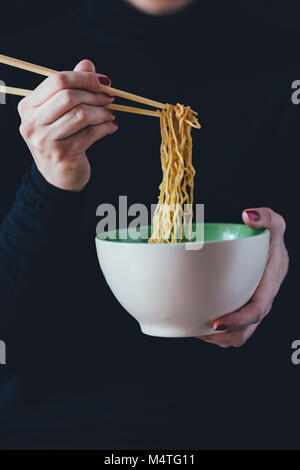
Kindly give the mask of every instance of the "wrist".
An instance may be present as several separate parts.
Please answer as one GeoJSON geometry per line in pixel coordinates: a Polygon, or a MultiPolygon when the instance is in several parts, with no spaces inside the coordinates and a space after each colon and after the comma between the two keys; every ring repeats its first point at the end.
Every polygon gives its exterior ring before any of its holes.
{"type": "Polygon", "coordinates": [[[42,168],[35,166],[40,175],[45,181],[48,185],[57,190],[62,192],[71,193],[79,193],[84,189],[88,182],[90,178],[90,168],[89,166],[82,169],[77,169],[73,170],[65,169],[59,171],[53,172],[52,169],[42,168]]]}
{"type": "Polygon", "coordinates": [[[79,196],[83,188],[77,191],[65,189],[58,186],[49,181],[45,177],[40,171],[35,163],[33,163],[31,169],[30,174],[30,178],[33,185],[38,192],[49,200],[58,200],[60,201],[69,200],[73,201],[74,199],[76,200],[81,196],[79,196]]]}

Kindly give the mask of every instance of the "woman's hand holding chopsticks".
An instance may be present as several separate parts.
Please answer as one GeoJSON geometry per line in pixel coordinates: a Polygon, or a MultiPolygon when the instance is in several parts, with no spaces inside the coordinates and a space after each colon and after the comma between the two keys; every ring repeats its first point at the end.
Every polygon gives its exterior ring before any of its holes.
{"type": "Polygon", "coordinates": [[[89,60],[83,60],[75,68],[73,72],[62,72],[52,75],[45,80],[29,95],[20,102],[18,108],[21,119],[20,131],[30,150],[40,172],[49,183],[62,189],[73,191],[81,191],[90,179],[90,166],[85,151],[96,141],[115,132],[118,128],[114,113],[103,106],[113,102],[114,97],[101,93],[102,85],[110,85],[110,81],[107,77],[96,74],[94,65],[89,60]]]}

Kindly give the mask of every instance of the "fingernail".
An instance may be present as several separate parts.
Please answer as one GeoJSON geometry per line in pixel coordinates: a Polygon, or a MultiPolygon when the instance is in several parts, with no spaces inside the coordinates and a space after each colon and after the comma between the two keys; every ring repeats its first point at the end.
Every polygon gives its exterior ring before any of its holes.
{"type": "Polygon", "coordinates": [[[117,120],[113,121],[113,123],[117,128],[119,126],[118,122],[116,121],[117,120]]]}
{"type": "Polygon", "coordinates": [[[109,86],[111,83],[111,81],[109,77],[105,76],[99,76],[99,80],[102,85],[109,86]]]}
{"type": "Polygon", "coordinates": [[[108,98],[113,99],[116,97],[114,95],[106,94],[105,94],[108,98]]]}
{"type": "Polygon", "coordinates": [[[250,210],[247,210],[245,211],[250,221],[255,222],[257,222],[260,218],[259,214],[258,213],[258,212],[250,210]]]}
{"type": "Polygon", "coordinates": [[[215,331],[219,331],[226,330],[227,328],[227,326],[223,324],[220,324],[215,327],[214,328],[215,331]]]}

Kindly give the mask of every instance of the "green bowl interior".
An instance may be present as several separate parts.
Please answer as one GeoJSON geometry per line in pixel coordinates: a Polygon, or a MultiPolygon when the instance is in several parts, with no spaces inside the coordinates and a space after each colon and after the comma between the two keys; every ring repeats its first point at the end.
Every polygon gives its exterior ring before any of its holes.
{"type": "MultiPolygon", "coordinates": [[[[247,238],[259,235],[268,231],[267,229],[263,230],[255,230],[243,224],[227,223],[204,223],[204,243],[226,241],[247,238]]],[[[133,238],[136,234],[136,229],[126,228],[109,231],[98,235],[96,238],[104,242],[107,241],[126,243],[147,243],[151,235],[151,226],[140,227],[140,234],[137,238],[133,238]]],[[[202,241],[197,238],[195,240],[191,241],[183,239],[183,242],[188,242],[190,243],[202,241]]],[[[193,224],[193,232],[197,228],[199,229],[201,224],[193,224]]]]}

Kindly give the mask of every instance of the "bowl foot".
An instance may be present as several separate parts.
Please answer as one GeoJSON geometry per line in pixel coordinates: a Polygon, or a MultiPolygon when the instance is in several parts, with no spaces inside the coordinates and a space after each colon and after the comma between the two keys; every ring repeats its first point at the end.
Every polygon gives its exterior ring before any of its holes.
{"type": "Polygon", "coordinates": [[[159,337],[179,338],[180,337],[194,337],[213,334],[217,334],[219,333],[208,327],[196,328],[191,329],[187,328],[179,327],[168,325],[158,325],[140,324],[141,331],[147,335],[159,337]]]}

